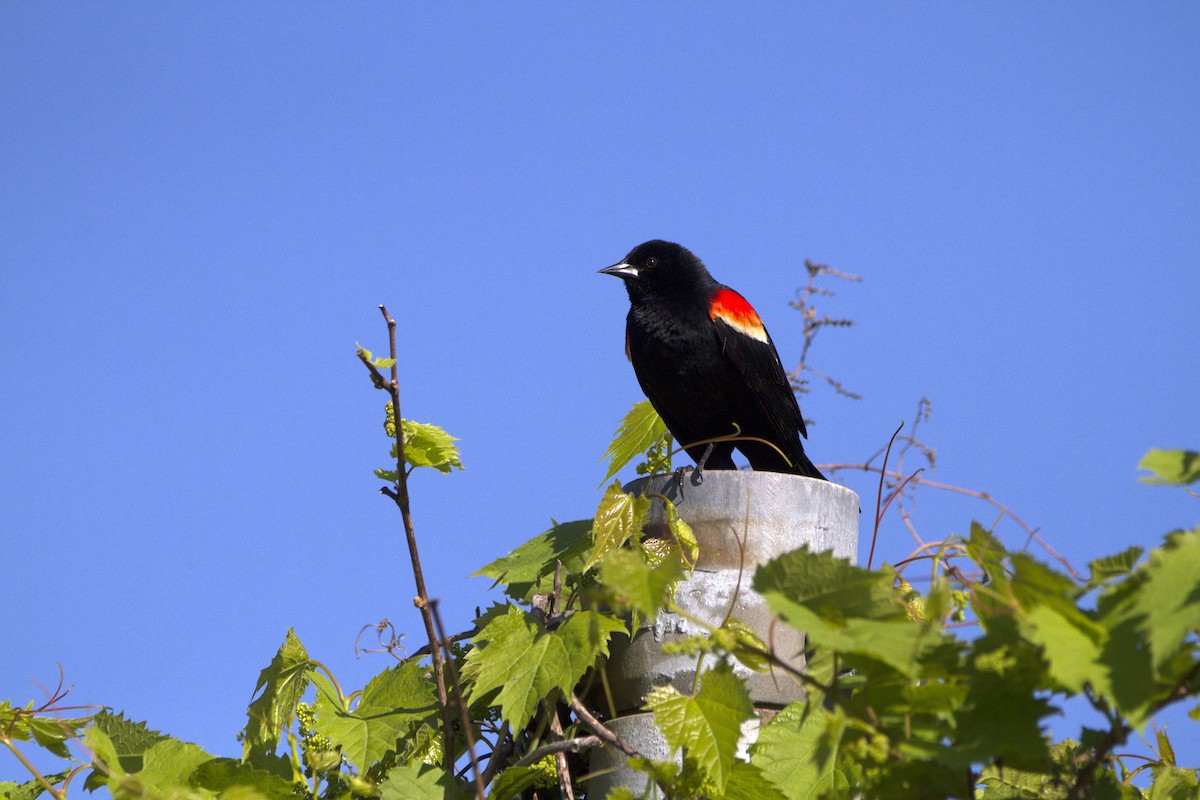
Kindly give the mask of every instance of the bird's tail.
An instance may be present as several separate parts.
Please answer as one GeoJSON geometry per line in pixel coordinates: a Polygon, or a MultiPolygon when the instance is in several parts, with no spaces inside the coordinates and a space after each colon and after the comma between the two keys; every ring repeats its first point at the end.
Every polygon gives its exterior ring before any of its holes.
{"type": "Polygon", "coordinates": [[[801,452],[790,459],[794,466],[791,471],[795,474],[807,477],[823,480],[827,480],[817,467],[810,461],[806,454],[801,452]]]}

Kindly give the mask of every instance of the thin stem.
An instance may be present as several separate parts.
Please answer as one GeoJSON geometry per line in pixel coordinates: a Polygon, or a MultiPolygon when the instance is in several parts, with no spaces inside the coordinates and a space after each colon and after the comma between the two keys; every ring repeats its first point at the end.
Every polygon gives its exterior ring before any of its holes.
{"type": "MultiPolygon", "coordinates": [[[[574,800],[574,790],[566,757],[566,750],[554,752],[554,757],[560,793],[564,800],[574,800]]],[[[563,740],[563,728],[557,710],[556,703],[550,700],[545,700],[549,721],[550,728],[559,743],[563,740]]]]}
{"type": "Polygon", "coordinates": [[[570,707],[581,720],[586,724],[606,743],[615,747],[626,756],[640,756],[637,750],[625,742],[616,734],[601,723],[573,693],[569,700],[570,707]]]}
{"type": "Polygon", "coordinates": [[[478,759],[475,749],[475,740],[459,682],[457,668],[454,662],[452,654],[449,650],[450,645],[445,639],[444,629],[438,608],[438,601],[434,600],[430,604],[430,610],[436,624],[439,640],[444,647],[455,697],[459,720],[464,732],[470,764],[473,774],[478,800],[483,800],[485,787],[479,767],[478,759]]]}
{"type": "MultiPolygon", "coordinates": [[[[397,479],[394,491],[383,491],[394,500],[400,511],[417,591],[414,605],[419,609],[431,649],[431,657],[438,699],[442,710],[443,737],[444,751],[449,762],[446,767],[451,769],[455,750],[453,725],[446,687],[443,659],[429,605],[429,598],[423,576],[411,513],[407,479],[398,376],[396,337],[397,324],[384,305],[379,305],[380,310],[387,324],[389,335],[389,354],[391,359],[390,380],[386,386],[392,402],[395,423],[394,430],[397,457],[396,464],[397,479]]],[[[371,368],[373,381],[378,371],[371,368]]]]}
{"type": "Polygon", "coordinates": [[[64,800],[65,794],[50,783],[48,779],[30,762],[26,758],[8,737],[2,737],[0,740],[15,756],[49,793],[58,800],[64,800]]]}
{"type": "MultiPolygon", "coordinates": [[[[982,500],[1001,511],[1024,531],[1032,541],[1036,541],[1041,548],[1059,563],[1077,580],[1082,581],[1083,577],[1064,557],[1055,550],[1039,535],[1035,529],[1015,514],[1005,505],[988,493],[918,477],[911,480],[912,485],[934,488],[982,500]]],[[[902,473],[877,467],[867,463],[829,463],[816,465],[826,472],[836,472],[840,470],[855,470],[878,473],[897,480],[903,480],[908,477],[902,473]]]]}
{"type": "Polygon", "coordinates": [[[548,755],[564,753],[577,753],[583,750],[603,745],[603,740],[597,734],[570,739],[566,739],[541,746],[531,751],[511,766],[516,767],[524,767],[533,765],[548,755]]]}
{"type": "Polygon", "coordinates": [[[877,539],[879,526],[882,519],[881,507],[882,501],[882,492],[887,463],[894,442],[896,437],[904,427],[904,422],[902,421],[889,440],[884,458],[884,467],[880,471],[880,478],[877,493],[876,515],[867,565],[867,569],[871,569],[877,539]]]}
{"type": "Polygon", "coordinates": [[[497,736],[496,743],[490,756],[488,766],[483,775],[484,785],[489,785],[494,777],[505,764],[515,744],[511,735],[509,724],[504,722],[497,736]]]}

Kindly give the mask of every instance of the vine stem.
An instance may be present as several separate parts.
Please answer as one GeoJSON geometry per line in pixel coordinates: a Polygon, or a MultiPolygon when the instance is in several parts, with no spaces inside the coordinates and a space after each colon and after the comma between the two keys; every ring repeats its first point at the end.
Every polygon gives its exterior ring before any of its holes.
{"type": "Polygon", "coordinates": [[[468,713],[467,706],[458,678],[458,671],[455,665],[436,600],[432,600],[429,606],[435,622],[440,643],[445,649],[445,654],[455,695],[455,704],[466,742],[470,765],[475,783],[477,800],[485,800],[485,787],[480,770],[476,750],[476,745],[468,713]]]}
{"type": "MultiPolygon", "coordinates": [[[[387,324],[389,336],[389,355],[391,359],[390,381],[386,381],[384,387],[390,396],[395,424],[394,437],[397,455],[396,464],[397,479],[394,490],[386,486],[380,491],[393,499],[401,513],[417,594],[414,604],[420,612],[430,646],[430,652],[438,698],[442,714],[444,753],[452,766],[454,750],[453,718],[449,703],[445,680],[443,655],[439,645],[422,570],[411,512],[408,488],[399,390],[396,336],[397,323],[382,303],[379,308],[387,324]]],[[[379,387],[378,370],[360,353],[360,357],[371,371],[374,384],[379,387]]]]}
{"type": "Polygon", "coordinates": [[[8,737],[2,737],[0,740],[51,795],[58,800],[64,800],[66,794],[58,789],[30,762],[24,756],[8,737]]]}
{"type": "Polygon", "coordinates": [[[569,698],[569,706],[582,721],[586,724],[606,743],[611,745],[627,756],[640,756],[637,750],[624,741],[620,737],[598,720],[573,693],[569,698]]]}
{"type": "MultiPolygon", "coordinates": [[[[893,479],[979,499],[991,505],[999,511],[1001,518],[1007,516],[1027,534],[1029,542],[1035,542],[1078,581],[1084,581],[1083,576],[1032,527],[989,493],[931,480],[913,475],[909,475],[864,463],[824,463],[817,466],[828,472],[837,472],[843,470],[854,470],[877,473],[893,479]]],[[[925,544],[919,538],[917,544],[925,544]]]]}

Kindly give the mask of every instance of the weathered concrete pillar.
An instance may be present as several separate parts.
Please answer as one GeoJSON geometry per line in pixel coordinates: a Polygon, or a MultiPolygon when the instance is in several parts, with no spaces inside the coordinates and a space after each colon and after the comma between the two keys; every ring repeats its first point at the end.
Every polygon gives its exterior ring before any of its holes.
{"type": "MultiPolygon", "coordinates": [[[[856,558],[859,505],[858,494],[842,486],[821,480],[769,472],[708,471],[698,486],[687,475],[681,488],[671,475],[642,479],[625,486],[627,491],[670,498],[697,538],[700,554],[693,574],[677,586],[676,603],[688,615],[716,628],[730,614],[750,626],[764,642],[773,639],[776,651],[797,668],[804,668],[803,634],[780,625],[771,637],[771,615],[763,599],[750,589],[755,567],[805,544],[814,551],[831,550],[837,557],[856,558]]],[[[663,611],[640,628],[630,642],[614,642],[607,673],[618,718],[612,721],[621,734],[647,746],[650,757],[661,758],[666,751],[649,714],[641,713],[644,697],[651,688],[670,684],[683,693],[692,693],[697,663],[696,657],[664,655],[661,647],[669,641],[706,632],[680,614],[663,611]]],[[[767,714],[804,695],[801,685],[781,670],[759,674],[735,663],[735,672],[744,677],[755,705],[767,714]]],[[[589,789],[602,798],[612,787],[627,786],[638,796],[645,787],[646,777],[624,767],[621,755],[608,749],[593,751],[591,771],[616,767],[616,771],[589,782],[589,789]]],[[[659,499],[653,503],[645,535],[669,537],[665,505],[659,499]]],[[[746,743],[756,737],[758,728],[751,726],[746,743]]]]}

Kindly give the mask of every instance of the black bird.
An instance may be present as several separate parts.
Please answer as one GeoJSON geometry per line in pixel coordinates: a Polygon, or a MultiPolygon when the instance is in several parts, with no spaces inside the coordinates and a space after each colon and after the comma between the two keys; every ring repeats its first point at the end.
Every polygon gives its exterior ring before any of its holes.
{"type": "Polygon", "coordinates": [[[675,243],[655,239],[637,246],[619,263],[599,271],[623,279],[631,302],[626,331],[626,351],[643,391],[674,436],[697,464],[698,471],[736,469],[731,453],[736,446],[755,469],[825,479],[804,453],[800,437],[807,435],[801,412],[775,347],[758,314],[740,294],[715,280],[695,254],[675,243]],[[720,442],[712,445],[696,443],[734,434],[764,440],[775,447],[755,441],[720,442]]]}

